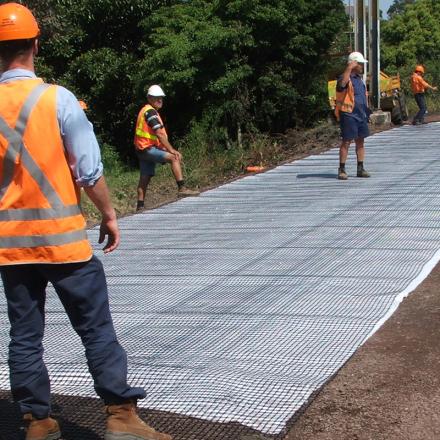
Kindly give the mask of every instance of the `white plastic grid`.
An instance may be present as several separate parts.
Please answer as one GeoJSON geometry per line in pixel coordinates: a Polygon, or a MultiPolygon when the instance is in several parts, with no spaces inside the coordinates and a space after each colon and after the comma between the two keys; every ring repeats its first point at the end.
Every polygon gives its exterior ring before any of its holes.
{"type": "MultiPolygon", "coordinates": [[[[366,164],[373,175],[370,179],[349,178],[348,182],[336,181],[338,154],[336,149],[242,179],[204,193],[198,198],[188,198],[152,211],[121,219],[122,245],[115,253],[102,257],[108,278],[113,316],[119,337],[129,356],[131,383],[147,387],[148,395],[142,406],[223,422],[236,421],[269,434],[281,433],[286,422],[325,381],[338,370],[371,333],[376,330],[406,294],[420,282],[439,259],[440,237],[440,123],[417,127],[405,127],[378,134],[368,139],[366,164]]],[[[68,395],[94,396],[81,345],[71,328],[56,295],[49,290],[45,358],[52,376],[52,392],[68,395]]],[[[8,389],[7,353],[8,329],[4,298],[0,294],[0,389],[8,389]]],[[[349,175],[355,168],[355,159],[352,151],[348,165],[349,175]]],[[[97,240],[97,230],[92,230],[89,235],[93,243],[97,240]]]]}

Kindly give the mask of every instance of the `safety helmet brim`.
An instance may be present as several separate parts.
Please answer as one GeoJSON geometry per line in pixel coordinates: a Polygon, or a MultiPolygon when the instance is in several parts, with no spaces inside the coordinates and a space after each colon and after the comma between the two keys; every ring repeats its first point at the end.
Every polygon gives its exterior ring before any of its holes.
{"type": "Polygon", "coordinates": [[[154,85],[150,86],[147,92],[147,96],[158,98],[160,97],[164,97],[166,96],[162,88],[158,85],[154,85]]]}

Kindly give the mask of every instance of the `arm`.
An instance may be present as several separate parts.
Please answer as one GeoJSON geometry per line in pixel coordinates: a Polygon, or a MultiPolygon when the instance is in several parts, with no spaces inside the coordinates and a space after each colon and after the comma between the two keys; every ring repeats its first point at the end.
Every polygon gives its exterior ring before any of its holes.
{"type": "Polygon", "coordinates": [[[357,62],[353,61],[349,63],[348,63],[346,68],[342,75],[342,77],[338,82],[337,87],[342,90],[338,91],[342,91],[347,85],[350,80],[350,76],[352,72],[352,70],[357,64],[357,62]]]}
{"type": "Polygon", "coordinates": [[[101,176],[93,186],[88,186],[84,187],[84,190],[93,203],[95,205],[102,215],[102,219],[100,228],[99,243],[103,243],[105,236],[109,236],[107,242],[103,249],[105,253],[111,252],[118,247],[120,240],[120,235],[115,211],[111,203],[109,192],[104,176],[101,176]]]}
{"type": "Polygon", "coordinates": [[[166,150],[169,153],[175,156],[180,160],[182,160],[182,156],[178,151],[173,148],[169,141],[165,130],[160,119],[157,111],[153,109],[148,109],[144,116],[146,123],[153,129],[159,140],[161,144],[166,150]]]}
{"type": "Polygon", "coordinates": [[[171,154],[177,156],[178,160],[182,160],[182,156],[181,153],[174,149],[170,143],[166,134],[163,130],[160,129],[156,131],[156,135],[157,135],[160,141],[162,146],[171,154]]]}
{"type": "Polygon", "coordinates": [[[432,86],[428,83],[425,80],[424,83],[424,87],[428,89],[432,89],[430,90],[436,91],[438,88],[436,86],[432,86]]]}
{"type": "Polygon", "coordinates": [[[119,232],[116,219],[116,215],[110,201],[109,192],[103,174],[103,167],[99,147],[91,124],[88,120],[73,94],[62,87],[57,88],[57,117],[68,163],[77,187],[83,187],[86,193],[98,209],[102,215],[99,243],[104,242],[105,234],[109,237],[103,252],[111,252],[119,245],[119,232]]]}
{"type": "Polygon", "coordinates": [[[432,86],[420,76],[417,76],[418,80],[422,86],[426,89],[430,89],[434,91],[438,90],[437,89],[437,87],[432,86]]]}

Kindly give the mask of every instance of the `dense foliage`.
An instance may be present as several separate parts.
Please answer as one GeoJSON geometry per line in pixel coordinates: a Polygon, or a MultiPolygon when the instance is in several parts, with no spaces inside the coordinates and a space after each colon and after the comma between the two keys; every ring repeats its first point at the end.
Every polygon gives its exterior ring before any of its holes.
{"type": "Polygon", "coordinates": [[[404,12],[405,7],[407,4],[414,3],[415,0],[394,0],[393,4],[389,7],[388,11],[387,11],[389,16],[391,17],[396,14],[400,14],[400,13],[404,12]]]}
{"type": "Polygon", "coordinates": [[[269,2],[262,0],[93,0],[28,0],[23,2],[35,12],[42,26],[42,48],[37,68],[44,79],[64,84],[89,104],[91,118],[103,142],[114,145],[124,157],[131,153],[134,120],[140,107],[145,102],[147,86],[158,82],[167,92],[165,114],[174,135],[182,138],[192,130],[211,136],[213,145],[229,146],[240,139],[240,133],[282,132],[291,127],[311,124],[327,111],[326,72],[330,63],[328,53],[338,33],[344,30],[347,22],[342,0],[276,0],[269,2]]]}
{"type": "Polygon", "coordinates": [[[427,72],[426,79],[434,85],[440,85],[440,2],[436,0],[396,0],[396,8],[390,19],[382,23],[382,67],[389,73],[399,73],[404,80],[405,87],[409,90],[409,78],[416,64],[424,64],[427,72]]]}

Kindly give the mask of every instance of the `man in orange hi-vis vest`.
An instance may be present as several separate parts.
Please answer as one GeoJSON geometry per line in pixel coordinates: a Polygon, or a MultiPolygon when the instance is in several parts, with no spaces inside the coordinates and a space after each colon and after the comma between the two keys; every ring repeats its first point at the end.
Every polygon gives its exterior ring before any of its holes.
{"type": "Polygon", "coordinates": [[[189,189],[185,185],[182,169],[182,156],[180,152],[174,149],[170,142],[165,128],[159,112],[163,105],[163,101],[165,94],[160,85],[153,85],[148,89],[147,96],[148,103],[140,110],[137,118],[134,141],[135,146],[140,165],[140,177],[137,190],[137,210],[143,210],[146,190],[151,179],[155,174],[155,167],[157,163],[162,164],[169,163],[177,184],[179,197],[195,196],[199,195],[199,191],[189,189]]]}
{"type": "Polygon", "coordinates": [[[34,74],[34,58],[38,50],[39,26],[30,10],[17,3],[8,3],[0,5],[0,182],[0,270],[6,297],[10,325],[9,364],[12,395],[23,416],[27,440],[55,440],[61,437],[59,425],[50,415],[50,381],[43,359],[44,314],[46,289],[49,282],[53,285],[75,330],[81,338],[96,391],[106,404],[107,422],[105,438],[113,440],[132,439],[171,440],[169,435],[159,433],[144,423],[136,414],[136,400],[145,397],[145,390],[127,385],[127,356],[116,337],[109,309],[106,281],[102,265],[93,253],[85,231],[85,220],[81,212],[79,190],[81,186],[102,214],[99,243],[108,237],[104,252],[114,251],[119,243],[119,232],[116,217],[102,172],[102,164],[98,145],[92,127],[74,95],[62,87],[46,84],[34,74]]]}
{"type": "Polygon", "coordinates": [[[411,85],[414,96],[419,109],[413,120],[413,125],[417,125],[424,124],[424,120],[427,109],[425,97],[425,93],[427,89],[432,89],[430,90],[437,91],[437,87],[432,86],[422,77],[425,73],[425,68],[421,65],[417,65],[413,74],[411,78],[411,85]]]}
{"type": "Polygon", "coordinates": [[[349,55],[347,66],[344,72],[338,79],[336,89],[336,103],[335,114],[340,123],[342,141],[340,147],[338,177],[339,180],[348,180],[348,174],[345,167],[350,144],[353,140],[356,146],[357,164],[357,177],[369,178],[370,174],[364,169],[364,160],[365,154],[364,139],[369,136],[369,131],[368,122],[370,113],[367,101],[366,87],[363,81],[362,76],[364,65],[367,61],[361,53],[357,52],[353,52],[349,55]]]}

